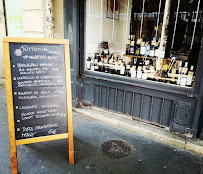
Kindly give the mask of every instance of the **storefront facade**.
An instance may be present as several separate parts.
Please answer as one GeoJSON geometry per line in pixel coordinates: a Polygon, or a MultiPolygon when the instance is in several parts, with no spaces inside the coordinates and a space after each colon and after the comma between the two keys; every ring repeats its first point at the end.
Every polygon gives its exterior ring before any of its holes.
{"type": "Polygon", "coordinates": [[[199,121],[201,116],[203,84],[203,61],[202,36],[202,4],[197,0],[195,1],[181,2],[157,0],[152,1],[108,0],[94,0],[79,1],[69,0],[64,2],[64,37],[70,39],[71,47],[71,58],[73,94],[74,106],[82,105],[99,107],[127,114],[134,119],[143,121],[161,127],[168,127],[170,131],[174,131],[184,134],[188,134],[196,137],[198,132],[201,128],[199,121]],[[156,55],[156,50],[159,51],[156,55]]]}

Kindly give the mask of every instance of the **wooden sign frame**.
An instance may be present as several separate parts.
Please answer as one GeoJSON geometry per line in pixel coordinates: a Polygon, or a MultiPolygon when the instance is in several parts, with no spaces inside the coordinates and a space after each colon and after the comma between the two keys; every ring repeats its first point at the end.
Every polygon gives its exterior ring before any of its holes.
{"type": "Polygon", "coordinates": [[[74,164],[74,151],[73,134],[73,130],[72,107],[72,100],[71,79],[70,56],[69,40],[65,39],[54,39],[32,38],[22,38],[8,37],[4,37],[3,40],[4,60],[5,68],[6,90],[7,101],[8,119],[9,132],[10,144],[11,166],[13,174],[17,174],[18,173],[17,162],[17,154],[16,145],[19,145],[28,144],[47,141],[68,138],[69,160],[69,164],[74,164]],[[11,73],[11,69],[10,52],[9,43],[24,43],[47,44],[55,44],[64,45],[64,55],[65,69],[66,89],[67,111],[67,117],[68,133],[59,134],[39,137],[23,139],[21,140],[16,140],[15,133],[14,109],[13,102],[12,79],[11,73]]]}

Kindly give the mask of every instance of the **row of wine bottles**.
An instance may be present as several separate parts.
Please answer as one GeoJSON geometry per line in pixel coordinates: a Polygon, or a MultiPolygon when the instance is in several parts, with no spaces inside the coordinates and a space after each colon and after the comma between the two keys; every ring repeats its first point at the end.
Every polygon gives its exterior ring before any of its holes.
{"type": "Polygon", "coordinates": [[[169,69],[169,65],[167,63],[163,66],[161,71],[157,73],[156,70],[156,60],[140,59],[139,59],[135,57],[134,56],[133,61],[126,63],[128,61],[125,61],[125,56],[120,56],[116,58],[113,55],[109,56],[108,55],[104,57],[95,54],[95,56],[91,58],[91,56],[88,56],[88,58],[86,62],[86,69],[88,70],[102,72],[113,74],[116,74],[129,77],[141,79],[158,81],[168,83],[175,84],[183,86],[191,86],[193,81],[193,74],[194,76],[193,65],[188,72],[188,62],[184,62],[184,67],[182,61],[179,61],[179,62],[178,66],[169,69]]]}
{"type": "Polygon", "coordinates": [[[126,45],[126,55],[131,55],[151,57],[159,57],[161,55],[161,57],[163,57],[165,56],[165,52],[161,52],[161,54],[160,53],[159,48],[160,42],[160,38],[156,43],[156,39],[155,36],[151,42],[146,38],[144,40],[141,38],[137,39],[136,43],[135,41],[135,37],[134,35],[130,35],[126,45]]]}

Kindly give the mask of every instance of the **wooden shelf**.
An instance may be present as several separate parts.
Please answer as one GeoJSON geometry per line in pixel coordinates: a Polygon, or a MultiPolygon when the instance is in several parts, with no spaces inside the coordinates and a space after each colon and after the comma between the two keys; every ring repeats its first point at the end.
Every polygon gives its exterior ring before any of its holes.
{"type": "Polygon", "coordinates": [[[152,57],[147,57],[143,56],[131,55],[124,55],[122,56],[129,57],[134,57],[139,58],[143,58],[155,60],[158,58],[152,57]]]}
{"type": "Polygon", "coordinates": [[[166,78],[155,76],[152,78],[157,79],[164,80],[176,82],[177,80],[178,79],[166,78]]]}

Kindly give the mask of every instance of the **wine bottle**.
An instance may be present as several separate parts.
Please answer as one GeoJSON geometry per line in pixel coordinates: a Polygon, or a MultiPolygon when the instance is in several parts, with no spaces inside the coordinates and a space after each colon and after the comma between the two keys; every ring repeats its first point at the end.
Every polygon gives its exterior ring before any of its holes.
{"type": "Polygon", "coordinates": [[[150,46],[149,42],[146,42],[145,45],[145,52],[144,54],[147,58],[150,54],[150,46]]]}
{"type": "Polygon", "coordinates": [[[130,69],[130,77],[135,78],[136,76],[136,69],[137,63],[137,59],[135,56],[133,59],[133,64],[131,68],[130,69]]]}
{"type": "Polygon", "coordinates": [[[130,77],[130,61],[126,67],[126,75],[130,77]]]}
{"type": "Polygon", "coordinates": [[[159,57],[159,44],[161,43],[157,42],[156,41],[155,48],[155,57],[159,57]]]}
{"type": "Polygon", "coordinates": [[[130,43],[130,54],[133,55],[134,55],[135,51],[134,52],[135,41],[134,40],[135,36],[133,34],[132,39],[130,43]]]}
{"type": "Polygon", "coordinates": [[[144,56],[145,52],[145,42],[141,42],[140,55],[143,56],[144,56]]]}
{"type": "Polygon", "coordinates": [[[155,73],[155,66],[151,65],[149,69],[151,71],[148,73],[147,80],[153,80],[155,73]]]}
{"type": "Polygon", "coordinates": [[[189,72],[188,72],[186,85],[190,87],[192,86],[192,82],[194,74],[194,67],[192,64],[189,72]]]}
{"type": "Polygon", "coordinates": [[[140,79],[142,78],[142,71],[143,65],[142,61],[141,61],[138,66],[137,69],[137,78],[140,79]]]}
{"type": "Polygon", "coordinates": [[[180,85],[180,81],[182,72],[182,61],[180,61],[178,67],[177,72],[178,76],[177,81],[177,85],[180,85]]]}
{"type": "Polygon", "coordinates": [[[117,74],[120,75],[121,63],[119,61],[116,68],[117,68],[117,74]]]}
{"type": "Polygon", "coordinates": [[[142,73],[142,79],[147,79],[147,66],[146,62],[147,61],[143,62],[142,73]]]}
{"type": "Polygon", "coordinates": [[[95,55],[94,63],[94,67],[95,71],[99,71],[98,61],[98,57],[99,56],[95,55]]]}
{"type": "Polygon", "coordinates": [[[89,70],[91,69],[91,59],[89,54],[87,61],[86,62],[86,69],[89,70]]]}
{"type": "MultiPolygon", "coordinates": [[[[168,64],[166,64],[163,66],[162,77],[164,78],[168,78],[168,64]]],[[[167,83],[167,80],[163,79],[165,80],[161,80],[165,83],[167,83]]]]}
{"type": "Polygon", "coordinates": [[[122,62],[120,68],[120,74],[124,76],[125,76],[126,72],[125,59],[122,55],[122,62]]]}
{"type": "Polygon", "coordinates": [[[187,75],[188,69],[188,62],[185,62],[185,65],[182,70],[182,76],[180,80],[180,86],[186,86],[187,78],[186,73],[187,75]]]}
{"type": "Polygon", "coordinates": [[[108,66],[108,72],[111,74],[113,74],[113,55],[111,55],[110,59],[109,57],[108,66]]]}
{"type": "Polygon", "coordinates": [[[117,73],[118,69],[118,63],[115,59],[114,63],[114,67],[113,65],[114,70],[114,74],[117,74],[118,72],[117,73]]]}
{"type": "Polygon", "coordinates": [[[130,53],[130,37],[131,39],[130,34],[126,43],[126,55],[129,55],[130,53]]]}
{"type": "Polygon", "coordinates": [[[130,77],[135,78],[136,78],[136,66],[133,65],[130,70],[130,77]]]}
{"type": "Polygon", "coordinates": [[[103,72],[104,72],[104,60],[103,56],[101,56],[101,60],[100,64],[101,66],[100,67],[100,71],[103,72]]]}
{"type": "Polygon", "coordinates": [[[108,54],[105,58],[104,56],[104,72],[107,73],[108,73],[108,54]]]}
{"type": "Polygon", "coordinates": [[[95,70],[94,65],[94,58],[92,58],[91,61],[91,71],[94,71],[95,70]]]}
{"type": "Polygon", "coordinates": [[[150,57],[154,57],[155,55],[155,46],[156,42],[154,37],[152,41],[151,40],[150,53],[150,57]]]}
{"type": "Polygon", "coordinates": [[[142,41],[142,38],[138,38],[140,39],[137,39],[136,51],[135,55],[139,56],[140,54],[140,45],[142,41]]]}

